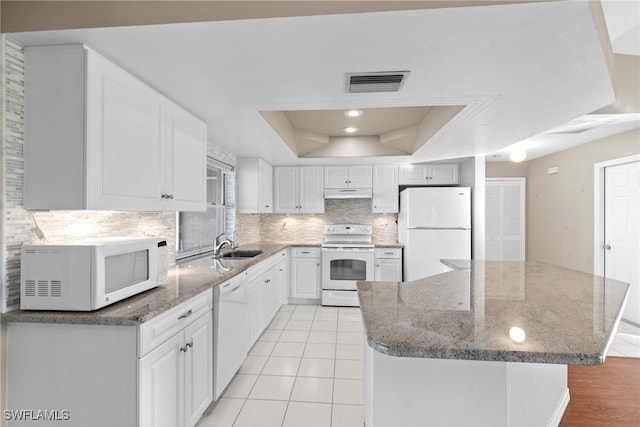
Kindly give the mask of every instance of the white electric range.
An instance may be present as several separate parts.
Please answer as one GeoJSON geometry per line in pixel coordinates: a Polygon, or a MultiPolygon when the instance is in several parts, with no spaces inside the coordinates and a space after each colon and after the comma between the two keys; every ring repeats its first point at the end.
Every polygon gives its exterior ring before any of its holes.
{"type": "Polygon", "coordinates": [[[330,225],[324,227],[324,242],[322,246],[322,305],[337,306],[350,306],[359,307],[356,285],[358,281],[374,281],[374,266],[375,258],[372,237],[372,227],[368,225],[344,224],[330,225]]]}

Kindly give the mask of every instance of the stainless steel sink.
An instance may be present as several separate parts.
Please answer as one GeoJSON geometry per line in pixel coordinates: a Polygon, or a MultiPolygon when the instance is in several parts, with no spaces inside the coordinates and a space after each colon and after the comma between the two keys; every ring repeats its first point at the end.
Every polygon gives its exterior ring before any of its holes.
{"type": "Polygon", "coordinates": [[[216,258],[239,259],[243,259],[250,258],[254,257],[263,253],[263,250],[234,250],[221,254],[216,258]]]}

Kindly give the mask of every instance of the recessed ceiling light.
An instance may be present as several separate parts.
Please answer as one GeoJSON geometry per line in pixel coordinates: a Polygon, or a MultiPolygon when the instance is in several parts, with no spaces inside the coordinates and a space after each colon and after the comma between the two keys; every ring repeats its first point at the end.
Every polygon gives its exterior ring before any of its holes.
{"type": "Polygon", "coordinates": [[[361,110],[349,110],[344,113],[344,114],[349,117],[358,117],[364,114],[363,113],[361,110]]]}
{"type": "Polygon", "coordinates": [[[344,130],[343,131],[347,133],[354,133],[358,131],[359,129],[355,127],[347,127],[342,129],[344,130]]]}
{"type": "Polygon", "coordinates": [[[517,163],[521,162],[525,160],[527,156],[527,154],[525,150],[520,148],[514,148],[510,153],[510,160],[513,162],[517,163]]]}

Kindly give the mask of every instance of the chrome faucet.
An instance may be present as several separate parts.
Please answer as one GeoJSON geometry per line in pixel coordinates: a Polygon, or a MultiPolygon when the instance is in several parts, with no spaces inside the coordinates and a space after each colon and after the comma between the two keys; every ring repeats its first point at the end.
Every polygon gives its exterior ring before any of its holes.
{"type": "Polygon", "coordinates": [[[234,246],[234,242],[227,238],[223,240],[219,239],[227,233],[223,232],[214,239],[214,248],[213,252],[214,256],[219,256],[222,249],[226,245],[230,246],[232,249],[234,246]]]}

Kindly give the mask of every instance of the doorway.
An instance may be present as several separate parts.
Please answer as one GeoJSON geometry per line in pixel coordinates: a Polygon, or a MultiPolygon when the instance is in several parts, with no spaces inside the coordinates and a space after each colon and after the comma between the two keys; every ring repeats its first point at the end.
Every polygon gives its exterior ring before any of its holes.
{"type": "Polygon", "coordinates": [[[485,189],[485,260],[525,260],[525,197],[526,180],[522,177],[516,178],[487,178],[485,189]]]}
{"type": "Polygon", "coordinates": [[[594,274],[626,282],[631,285],[627,302],[622,318],[627,321],[640,326],[640,160],[640,155],[595,164],[595,203],[594,274]]]}

